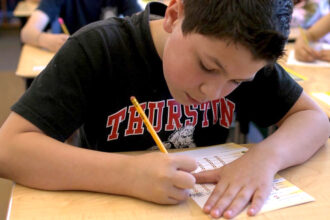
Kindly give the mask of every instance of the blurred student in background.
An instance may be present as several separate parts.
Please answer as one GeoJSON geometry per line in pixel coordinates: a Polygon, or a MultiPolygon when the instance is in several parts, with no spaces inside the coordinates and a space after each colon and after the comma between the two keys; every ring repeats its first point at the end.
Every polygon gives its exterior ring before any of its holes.
{"type": "Polygon", "coordinates": [[[328,0],[294,0],[295,5],[293,11],[291,23],[291,27],[295,28],[296,27],[301,27],[305,29],[306,29],[310,27],[322,17],[329,13],[330,11],[330,1],[328,0]]]}
{"type": "Polygon", "coordinates": [[[47,49],[56,53],[64,43],[68,39],[69,35],[64,33],[51,33],[45,32],[48,25],[56,22],[59,17],[63,18],[63,20],[68,29],[69,33],[72,34],[80,28],[89,23],[115,16],[129,16],[141,10],[141,8],[136,0],[41,0],[38,8],[33,13],[21,31],[21,39],[23,43],[29,44],[47,49]]]}
{"type": "Polygon", "coordinates": [[[297,38],[295,44],[295,56],[297,60],[308,62],[312,62],[316,60],[330,61],[330,48],[323,48],[320,46],[317,47],[313,46],[313,43],[318,41],[323,37],[329,33],[330,33],[330,13],[329,13],[323,17],[319,20],[316,23],[297,38]],[[307,43],[310,42],[311,44],[307,43]]]}

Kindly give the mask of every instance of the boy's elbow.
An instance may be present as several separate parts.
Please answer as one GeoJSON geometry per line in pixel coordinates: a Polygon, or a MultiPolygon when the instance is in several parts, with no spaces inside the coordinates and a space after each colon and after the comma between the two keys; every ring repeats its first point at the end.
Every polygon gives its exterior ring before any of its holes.
{"type": "Polygon", "coordinates": [[[20,135],[29,132],[38,132],[38,129],[30,123],[25,119],[17,114],[12,112],[7,119],[0,128],[0,177],[11,179],[13,169],[15,163],[19,162],[17,159],[19,155],[17,154],[25,154],[26,152],[22,150],[22,146],[25,146],[27,142],[21,138],[20,139],[20,135]]]}
{"type": "Polygon", "coordinates": [[[324,120],[327,125],[327,140],[330,136],[330,119],[324,112],[325,118],[325,120],[324,120]]]}
{"type": "Polygon", "coordinates": [[[3,178],[9,178],[9,170],[10,154],[10,144],[8,141],[8,136],[7,138],[5,133],[4,135],[0,128],[0,177],[3,178]]]}
{"type": "MultiPolygon", "coordinates": [[[[324,110],[319,109],[317,111],[319,126],[324,129],[322,129],[324,132],[324,142],[325,144],[330,136],[330,123],[328,115],[323,111],[324,110]]],[[[316,117],[315,120],[317,120],[316,117]]]]}

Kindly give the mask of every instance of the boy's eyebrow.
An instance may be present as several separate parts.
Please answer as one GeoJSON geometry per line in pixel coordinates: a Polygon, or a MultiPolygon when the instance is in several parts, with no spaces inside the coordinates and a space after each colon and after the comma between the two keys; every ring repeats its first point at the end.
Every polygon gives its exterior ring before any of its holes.
{"type": "MultiPolygon", "coordinates": [[[[216,58],[206,54],[205,56],[212,61],[222,70],[224,74],[228,74],[228,73],[224,67],[216,58]]],[[[235,79],[236,81],[249,82],[254,80],[255,76],[255,73],[254,76],[251,77],[246,79],[235,79]]]]}
{"type": "Polygon", "coordinates": [[[221,63],[222,62],[217,61],[219,60],[214,57],[207,55],[206,55],[209,59],[215,63],[223,72],[223,73],[227,74],[228,72],[227,71],[221,63]]]}

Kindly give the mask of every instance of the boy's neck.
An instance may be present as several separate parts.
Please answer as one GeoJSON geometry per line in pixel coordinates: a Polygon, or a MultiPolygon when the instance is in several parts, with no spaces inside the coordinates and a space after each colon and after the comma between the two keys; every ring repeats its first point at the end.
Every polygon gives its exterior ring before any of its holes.
{"type": "Polygon", "coordinates": [[[158,54],[161,59],[162,59],[164,46],[166,42],[168,35],[168,34],[163,28],[163,23],[164,19],[161,19],[157,20],[153,20],[149,22],[152,39],[158,54]]]}

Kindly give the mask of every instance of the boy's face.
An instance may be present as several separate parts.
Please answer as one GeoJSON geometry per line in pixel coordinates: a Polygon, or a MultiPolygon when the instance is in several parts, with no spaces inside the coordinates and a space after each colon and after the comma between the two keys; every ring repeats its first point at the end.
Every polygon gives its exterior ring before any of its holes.
{"type": "Polygon", "coordinates": [[[239,86],[239,84],[245,81],[251,81],[254,77],[257,71],[266,65],[266,60],[254,60],[251,52],[240,44],[227,43],[226,41],[213,38],[194,33],[183,36],[181,29],[181,21],[177,19],[178,23],[173,28],[166,41],[162,55],[164,75],[169,89],[174,99],[180,103],[185,105],[194,104],[199,104],[226,96],[239,86]]]}

